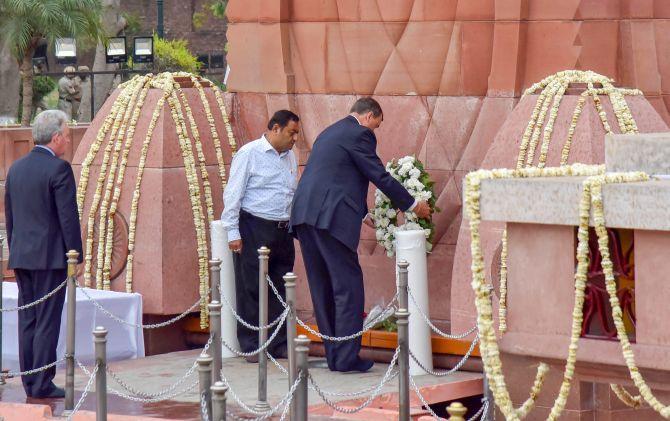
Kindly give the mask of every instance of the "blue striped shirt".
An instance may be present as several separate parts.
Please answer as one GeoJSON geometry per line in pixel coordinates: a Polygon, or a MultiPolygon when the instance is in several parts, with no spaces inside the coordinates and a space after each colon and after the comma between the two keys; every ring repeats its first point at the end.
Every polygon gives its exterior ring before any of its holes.
{"type": "Polygon", "coordinates": [[[279,154],[264,136],[243,146],[235,155],[232,162],[228,181],[224,193],[224,210],[220,218],[228,234],[228,241],[240,240],[239,223],[239,214],[241,209],[261,218],[277,221],[289,221],[292,200],[297,184],[297,160],[292,150],[279,154]]]}

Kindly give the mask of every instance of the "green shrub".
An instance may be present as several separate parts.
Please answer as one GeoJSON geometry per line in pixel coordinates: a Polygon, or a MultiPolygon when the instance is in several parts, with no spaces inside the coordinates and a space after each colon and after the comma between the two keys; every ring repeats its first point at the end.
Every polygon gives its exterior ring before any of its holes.
{"type": "Polygon", "coordinates": [[[172,40],[161,39],[156,35],[154,35],[154,68],[157,73],[168,71],[183,71],[193,73],[197,73],[202,64],[197,61],[197,57],[190,52],[188,48],[188,42],[182,39],[172,40]]]}
{"type": "MultiPolygon", "coordinates": [[[[33,102],[32,100],[33,107],[37,106],[42,100],[44,98],[56,89],[57,83],[53,78],[46,76],[35,76],[33,79],[33,102]]],[[[20,122],[22,115],[22,108],[23,100],[22,89],[20,89],[19,94],[18,119],[20,122]]]]}

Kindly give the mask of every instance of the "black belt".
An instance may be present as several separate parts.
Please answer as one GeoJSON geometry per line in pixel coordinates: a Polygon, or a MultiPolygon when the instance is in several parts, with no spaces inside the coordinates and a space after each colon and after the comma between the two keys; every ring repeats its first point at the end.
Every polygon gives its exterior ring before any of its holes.
{"type": "Polygon", "coordinates": [[[281,221],[277,221],[265,219],[254,215],[244,210],[240,210],[240,214],[244,216],[252,218],[268,226],[272,226],[278,229],[288,230],[289,226],[289,220],[281,221]]]}

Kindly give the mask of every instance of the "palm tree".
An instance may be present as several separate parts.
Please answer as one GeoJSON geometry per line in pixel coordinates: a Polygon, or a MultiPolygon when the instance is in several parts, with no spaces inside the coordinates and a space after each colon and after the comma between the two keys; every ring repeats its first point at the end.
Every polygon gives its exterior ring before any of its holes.
{"type": "Polygon", "coordinates": [[[45,38],[51,46],[59,38],[71,37],[80,40],[87,39],[94,42],[105,41],[104,32],[101,20],[103,6],[101,0],[0,0],[0,39],[9,44],[12,53],[17,61],[22,79],[22,93],[23,99],[21,124],[25,126],[29,125],[31,116],[33,92],[33,73],[32,58],[35,50],[40,42],[45,38]]]}

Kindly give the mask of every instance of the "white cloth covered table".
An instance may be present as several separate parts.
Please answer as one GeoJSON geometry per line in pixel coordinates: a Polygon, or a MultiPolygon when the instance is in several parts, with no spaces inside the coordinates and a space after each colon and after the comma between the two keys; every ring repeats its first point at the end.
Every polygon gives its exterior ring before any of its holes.
{"type": "MultiPolygon", "coordinates": [[[[107,360],[112,361],[144,357],[144,348],[143,329],[122,324],[112,319],[103,313],[78,288],[76,298],[77,305],[76,312],[75,357],[86,365],[94,361],[94,348],[92,332],[96,326],[103,326],[108,330],[107,341],[107,360]]],[[[86,288],[86,292],[108,311],[129,323],[142,324],[142,298],[140,294],[98,290],[86,288]]],[[[18,317],[17,312],[4,312],[2,322],[2,368],[14,371],[19,371],[18,352],[18,317]]],[[[15,282],[3,282],[2,308],[12,308],[18,306],[18,289],[15,282]]],[[[66,333],[66,317],[67,299],[62,311],[60,334],[57,349],[58,360],[63,358],[65,353],[66,333]]]]}

